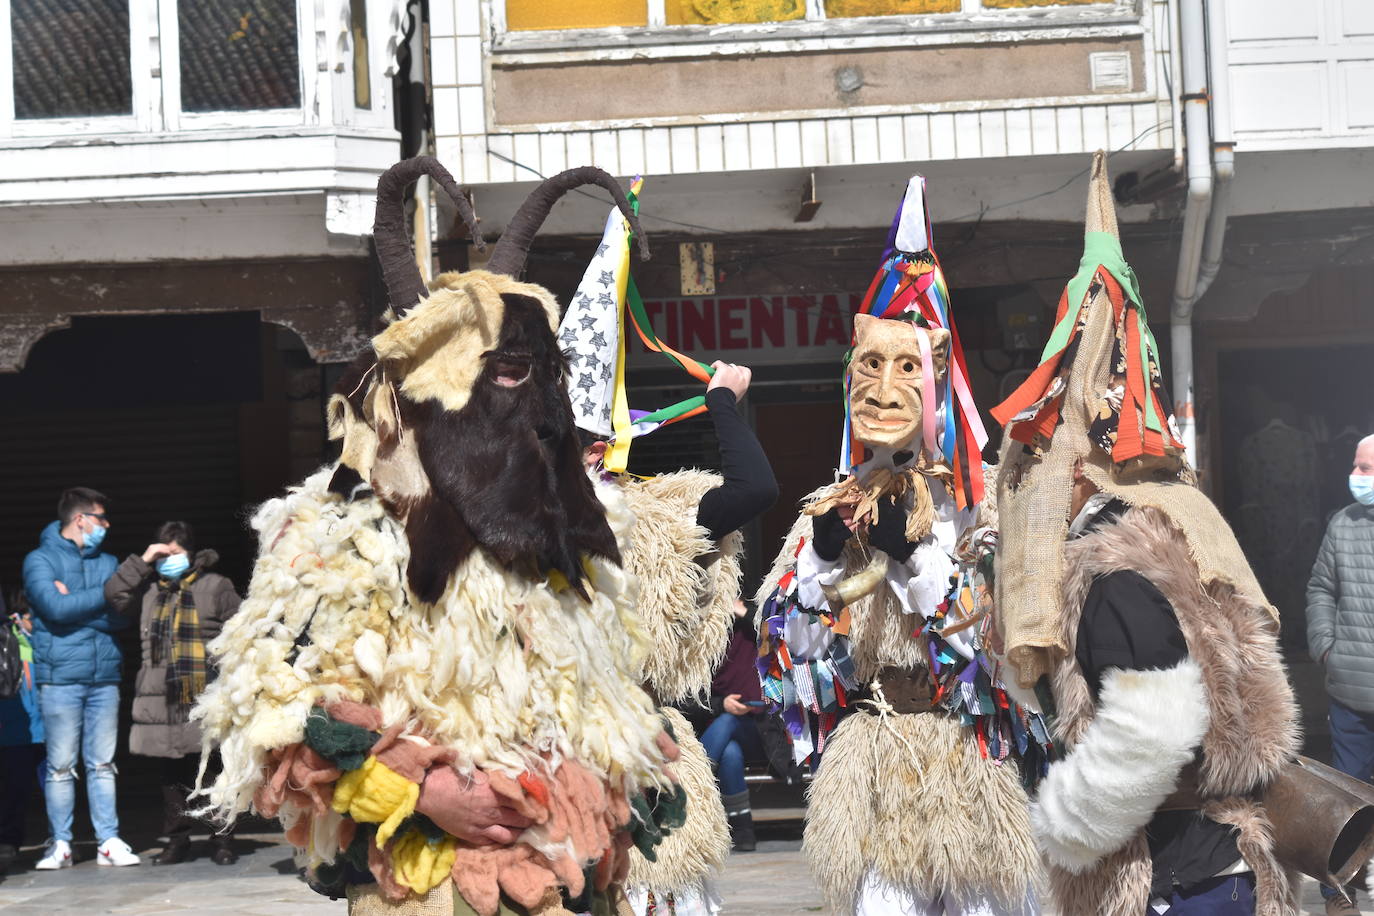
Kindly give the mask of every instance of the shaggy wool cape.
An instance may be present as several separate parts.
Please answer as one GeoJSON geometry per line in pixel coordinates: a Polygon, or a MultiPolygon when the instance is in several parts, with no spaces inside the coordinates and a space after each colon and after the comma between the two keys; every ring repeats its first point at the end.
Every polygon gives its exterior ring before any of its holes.
{"type": "MultiPolygon", "coordinates": [[[[696,519],[702,497],[724,483],[719,474],[688,469],[644,480],[623,475],[615,480],[635,518],[628,549],[623,552],[624,567],[639,581],[638,616],[649,647],[639,674],[647,690],[662,703],[703,702],[727,646],[733,620],[733,607],[740,591],[742,535],[735,531],[715,543],[696,519]]],[[[730,849],[728,825],[708,756],[686,719],[674,708],[664,709],[682,755],[671,767],[687,797],[686,823],[656,848],[656,861],[650,862],[636,850],[630,852],[629,886],[652,888],[659,897],[697,887],[723,866],[730,849]]]]}
{"type": "MultiPolygon", "coordinates": [[[[1098,712],[1074,651],[1084,602],[1095,576],[1131,569],[1148,579],[1173,606],[1192,660],[1199,667],[1209,709],[1209,725],[1201,741],[1200,792],[1206,817],[1237,828],[1239,852],[1257,876],[1257,916],[1296,915],[1298,882],[1273,857],[1272,826],[1254,796],[1300,748],[1297,708],[1284,669],[1272,615],[1260,596],[1248,596],[1224,581],[1203,582],[1183,533],[1157,508],[1135,507],[1066,545],[1062,635],[1068,650],[1052,672],[1052,687],[1058,710],[1055,731],[1070,752],[1084,737],[1098,712]]],[[[1153,868],[1143,827],[1123,846],[1076,874],[1052,864],[1050,870],[1053,893],[1063,916],[1137,916],[1147,910],[1153,868]]]]}
{"type": "MultiPolygon", "coordinates": [[[[870,869],[886,882],[928,899],[939,893],[966,903],[978,896],[989,896],[1010,909],[1018,909],[1041,880],[1040,856],[1031,832],[1027,802],[1018,767],[1010,759],[1000,765],[983,757],[972,731],[946,712],[938,710],[917,714],[853,714],[843,721],[827,743],[823,763],[809,789],[803,848],[829,909],[836,914],[855,913],[865,875],[870,869]]],[[[912,638],[912,621],[885,583],[872,594],[851,604],[850,650],[859,680],[867,684],[887,665],[910,670],[927,667],[928,650],[925,638],[912,638]]],[[[801,539],[811,537],[812,517],[803,511],[790,531],[756,599],[761,604],[794,561],[801,539]]],[[[846,574],[858,573],[869,561],[853,538],[842,553],[846,574]]],[[[827,485],[803,500],[807,506],[830,495],[834,488],[827,485]]]]}
{"type": "MultiPolygon", "coordinates": [[[[542,581],[511,573],[478,548],[467,555],[435,604],[418,601],[406,583],[410,546],[405,530],[374,497],[349,500],[327,489],[336,468],[326,466],[280,498],[262,505],[251,521],[261,541],[247,600],[209,648],[220,673],[192,713],[203,725],[207,750],[219,748],[224,770],[203,791],[210,809],[226,820],[252,808],[274,754],[302,743],[307,716],[318,706],[350,701],[378,710],[381,729],[449,749],[458,772],[553,777],[565,761],[600,782],[608,799],[624,800],[649,787],[668,787],[662,719],[638,680],[648,646],[635,604],[634,578],[614,562],[589,554],[582,559],[588,600],[554,576],[542,581]]],[[[306,866],[331,862],[352,830],[338,814],[289,796],[277,814],[300,842],[306,866]]],[[[620,546],[626,547],[633,519],[616,487],[601,485],[595,491],[620,546]]],[[[554,863],[568,850],[545,843],[534,828],[520,839],[554,863]]]]}

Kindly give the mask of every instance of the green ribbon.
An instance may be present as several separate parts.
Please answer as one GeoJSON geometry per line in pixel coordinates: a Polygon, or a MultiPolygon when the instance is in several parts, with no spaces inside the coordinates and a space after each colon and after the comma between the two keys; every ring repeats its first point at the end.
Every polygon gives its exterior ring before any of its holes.
{"type": "Polygon", "coordinates": [[[1149,375],[1151,356],[1158,353],[1158,348],[1147,318],[1136,275],[1124,258],[1119,238],[1108,232],[1086,232],[1084,250],[1078,270],[1067,286],[1068,308],[1064,317],[1055,327],[1042,353],[1042,363],[1065,349],[1076,325],[1091,282],[1099,268],[1104,269],[1116,280],[1126,294],[1128,308],[1135,308],[1141,326],[1140,343],[1141,370],[1146,373],[1145,384],[1146,393],[1145,404],[1147,429],[1162,433],[1162,424],[1155,407],[1149,375]]]}

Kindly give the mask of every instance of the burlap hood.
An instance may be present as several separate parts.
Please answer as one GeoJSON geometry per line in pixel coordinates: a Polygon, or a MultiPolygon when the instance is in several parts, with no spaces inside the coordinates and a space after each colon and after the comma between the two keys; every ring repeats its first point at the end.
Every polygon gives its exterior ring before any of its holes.
{"type": "Polygon", "coordinates": [[[1055,332],[1042,364],[1023,386],[991,414],[1006,427],[997,482],[1000,540],[996,586],[999,625],[1005,652],[1022,687],[1030,688],[1069,650],[1062,633],[1065,546],[1072,498],[1074,466],[1081,462],[1085,476],[1100,489],[1131,505],[1157,508],[1184,536],[1205,588],[1221,582],[1271,610],[1231,530],[1211,501],[1199,490],[1173,427],[1172,408],[1161,382],[1158,361],[1133,276],[1122,257],[1105,156],[1100,150],[1093,159],[1086,217],[1084,259],[1060,302],[1055,332]]]}

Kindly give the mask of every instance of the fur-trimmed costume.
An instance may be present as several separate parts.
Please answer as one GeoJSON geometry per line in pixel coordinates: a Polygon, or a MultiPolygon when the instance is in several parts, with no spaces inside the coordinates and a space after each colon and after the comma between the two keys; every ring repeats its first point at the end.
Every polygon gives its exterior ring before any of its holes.
{"type": "MultiPolygon", "coordinates": [[[[639,615],[649,649],[644,655],[641,682],[661,704],[699,702],[723,656],[739,591],[742,536],[738,531],[728,534],[717,547],[695,517],[703,496],[723,483],[720,475],[690,469],[643,480],[621,477],[616,481],[636,519],[624,563],[640,582],[639,615]]],[[[710,901],[713,876],[721,869],[730,850],[730,834],[711,764],[689,721],[676,709],[666,706],[662,711],[670,723],[682,756],[671,767],[687,797],[686,822],[656,848],[654,861],[632,851],[626,886],[638,911],[638,897],[651,890],[658,898],[710,901]]]]}
{"type": "MultiPolygon", "coordinates": [[[[904,899],[930,901],[945,896],[952,907],[989,899],[1008,913],[1035,912],[1026,900],[1040,880],[1040,861],[1031,833],[1020,770],[1011,759],[989,760],[974,728],[961,722],[960,714],[937,707],[922,713],[903,713],[881,708],[897,698],[881,696],[842,720],[824,742],[822,763],[809,789],[803,849],[829,910],[837,914],[881,912],[870,897],[896,888],[904,899]]],[[[855,687],[869,685],[894,669],[915,674],[920,682],[929,686],[929,640],[914,634],[929,625],[904,612],[894,589],[886,582],[873,593],[849,605],[848,649],[855,687]]],[[[811,537],[812,517],[804,512],[793,526],[757,598],[763,607],[777,582],[798,571],[799,546],[811,537]]],[[[844,579],[857,574],[869,564],[870,549],[856,537],[845,548],[841,567],[844,579]]],[[[955,530],[956,513],[967,532],[968,514],[956,512],[941,483],[932,479],[946,540],[955,530]]],[[[946,583],[921,616],[933,621],[949,587],[946,583]]],[[[926,543],[955,555],[955,545],[932,535],[926,543]]],[[[810,506],[834,492],[833,485],[814,492],[806,501],[810,506]]],[[[815,643],[806,656],[794,657],[794,663],[826,657],[815,643]]],[[[942,578],[947,583],[952,556],[942,578]]]]}
{"type": "Polygon", "coordinates": [[[1229,584],[1213,581],[1200,586],[1200,575],[1181,533],[1158,508],[1134,508],[1067,544],[1063,634],[1070,651],[1055,668],[1052,680],[1058,711],[1057,730],[1069,754],[1050,768],[1035,809],[1036,830],[1050,863],[1055,895],[1065,914],[1139,916],[1142,900],[1150,899],[1151,861],[1143,826],[1176,787],[1180,770],[1203,748],[1198,783],[1205,816],[1238,829],[1239,854],[1258,877],[1257,914],[1273,916],[1294,912],[1298,883],[1274,861],[1265,815],[1251,796],[1253,787],[1267,783],[1300,747],[1296,710],[1268,607],[1229,584]],[[1103,680],[1100,703],[1094,703],[1075,654],[1081,611],[1094,579],[1123,570],[1137,571],[1159,589],[1173,608],[1188,645],[1189,659],[1165,671],[1118,671],[1103,680]],[[1072,800],[1090,785],[1085,808],[1072,800]],[[1121,723],[1114,728],[1105,720],[1113,715],[1121,723]],[[1113,808],[1111,792],[1122,799],[1113,808]]]}
{"type": "Polygon", "coordinates": [[[838,916],[889,914],[1034,914],[1040,872],[1018,760],[1038,772],[1048,738],[1043,724],[1008,700],[982,644],[990,624],[990,553],[996,542],[995,513],[983,503],[982,429],[972,398],[939,264],[932,251],[923,177],[911,179],[881,267],[854,322],[853,344],[846,358],[846,420],[840,464],[845,478],[810,495],[757,596],[764,615],[764,691],[786,722],[797,762],[820,757],[820,767],[810,788],[803,847],[830,910],[838,916]]]}
{"type": "Polygon", "coordinates": [[[583,471],[563,378],[568,368],[554,336],[559,307],[547,290],[514,280],[535,229],[559,194],[589,180],[608,188],[629,213],[622,191],[604,172],[576,169],[543,183],[511,223],[485,271],[441,275],[427,289],[419,278],[402,228],[400,192],[423,172],[447,190],[473,228],[471,210],[441,165],[425,157],[398,164],[379,181],[375,238],[392,305],[387,326],[344,376],[330,405],[330,433],[343,440],[342,457],[254,514],[261,545],[246,601],[210,647],[220,674],[195,708],[209,746],[220,749],[224,771],[202,792],[225,819],[249,809],[281,819],[319,887],[335,896],[347,893],[353,913],[426,913],[442,899],[461,912],[551,914],[609,908],[628,867],[629,846],[651,849],[681,817],[682,798],[667,768],[678,752],[638,675],[649,647],[638,619],[635,578],[621,567],[634,519],[617,488],[591,482],[583,471]],[[429,775],[449,768],[529,822],[507,846],[465,840],[462,812],[425,799],[429,775]]]}
{"type": "Polygon", "coordinates": [[[1296,914],[1296,882],[1275,860],[1271,825],[1257,799],[1299,749],[1297,712],[1277,642],[1277,620],[1220,512],[1197,488],[1178,434],[1136,281],[1122,254],[1103,152],[1092,163],[1083,260],[1064,294],[1044,363],[993,415],[1007,426],[998,484],[1000,524],[998,607],[1009,672],[1021,689],[1048,688],[1058,712],[1054,728],[1066,754],[1050,765],[1033,804],[1032,825],[1049,864],[1056,903],[1063,916],[1137,916],[1163,901],[1207,893],[1220,883],[1230,888],[1222,913],[1296,914]]]}
{"type": "MultiPolygon", "coordinates": [[[[730,826],[706,751],[675,705],[702,705],[730,637],[740,585],[741,527],[776,501],[776,484],[758,441],[739,414],[735,394],[726,386],[709,387],[705,394],[653,413],[630,410],[624,380],[625,337],[630,313],[630,223],[612,207],[602,237],[562,320],[558,336],[575,368],[567,377],[568,392],[580,431],[604,444],[601,453],[590,440],[586,457],[596,466],[593,472],[622,493],[636,519],[624,562],[640,583],[638,610],[649,648],[637,672],[646,690],[664,707],[663,713],[678,741],[681,758],[671,767],[687,797],[686,821],[649,855],[633,850],[626,897],[633,913],[712,914],[719,909],[712,880],[731,848],[730,826]],[[708,410],[721,450],[722,474],[684,469],[647,479],[625,473],[633,438],[708,410]]],[[[675,360],[700,382],[709,382],[713,369],[674,352],[675,360]]],[[[628,196],[635,207],[643,180],[636,179],[628,196]]],[[[646,321],[639,331],[647,342],[654,336],[646,321]]]]}

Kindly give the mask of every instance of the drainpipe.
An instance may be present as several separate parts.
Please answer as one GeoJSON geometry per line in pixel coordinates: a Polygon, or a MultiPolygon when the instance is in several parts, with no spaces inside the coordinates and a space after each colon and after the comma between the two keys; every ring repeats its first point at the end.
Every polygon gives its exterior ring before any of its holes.
{"type": "Polygon", "coordinates": [[[1194,412],[1194,385],[1192,329],[1193,306],[1198,294],[1198,280],[1205,232],[1213,194],[1212,165],[1210,155],[1207,55],[1204,0],[1180,0],[1180,21],[1182,64],[1182,91],[1187,193],[1174,294],[1171,304],[1171,329],[1175,410],[1182,439],[1191,462],[1196,466],[1198,458],[1194,412]]]}
{"type": "Polygon", "coordinates": [[[1212,157],[1215,183],[1211,212],[1207,223],[1201,268],[1194,300],[1200,299],[1206,292],[1220,269],[1231,200],[1231,183],[1234,173],[1234,144],[1230,113],[1225,2],[1210,1],[1207,5],[1208,54],[1211,92],[1212,157]]]}

